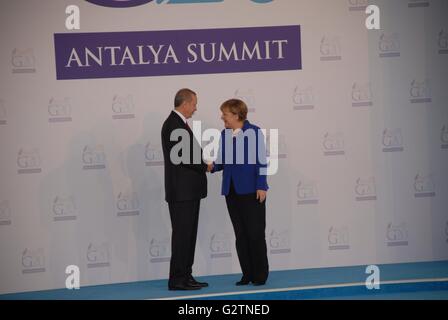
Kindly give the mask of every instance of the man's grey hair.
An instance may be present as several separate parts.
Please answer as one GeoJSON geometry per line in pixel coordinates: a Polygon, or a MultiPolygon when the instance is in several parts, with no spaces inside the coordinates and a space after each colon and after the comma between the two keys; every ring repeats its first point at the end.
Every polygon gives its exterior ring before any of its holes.
{"type": "Polygon", "coordinates": [[[190,89],[186,88],[182,88],[184,89],[181,89],[176,93],[174,101],[174,107],[176,108],[183,104],[182,103],[191,101],[192,97],[197,95],[196,94],[196,93],[190,89]]]}

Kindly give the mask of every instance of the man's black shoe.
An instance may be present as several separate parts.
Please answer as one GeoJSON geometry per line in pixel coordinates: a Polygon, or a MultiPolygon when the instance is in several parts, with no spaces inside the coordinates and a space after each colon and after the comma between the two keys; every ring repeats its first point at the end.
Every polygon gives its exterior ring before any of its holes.
{"type": "Polygon", "coordinates": [[[254,286],[258,286],[265,285],[266,281],[254,281],[253,284],[254,286]]]}
{"type": "Polygon", "coordinates": [[[192,277],[191,275],[188,281],[187,279],[187,284],[193,286],[198,286],[202,288],[203,287],[208,287],[208,283],[204,282],[199,282],[192,277]]]}
{"type": "Polygon", "coordinates": [[[197,290],[201,289],[201,287],[196,285],[191,285],[188,283],[185,284],[171,285],[168,286],[169,290],[197,290]]]}

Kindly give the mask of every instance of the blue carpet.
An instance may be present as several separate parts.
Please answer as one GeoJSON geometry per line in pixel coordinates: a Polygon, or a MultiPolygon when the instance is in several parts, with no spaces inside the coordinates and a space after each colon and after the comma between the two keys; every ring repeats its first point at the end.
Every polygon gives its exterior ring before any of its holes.
{"type": "Polygon", "coordinates": [[[156,280],[82,287],[78,290],[61,289],[7,294],[0,295],[0,300],[123,300],[158,299],[162,298],[181,299],[182,297],[200,299],[248,299],[255,300],[259,299],[268,300],[279,299],[283,300],[302,299],[448,299],[448,291],[447,282],[435,282],[430,279],[448,279],[448,261],[437,261],[429,262],[378,265],[381,272],[381,281],[394,281],[413,280],[418,282],[407,284],[382,284],[380,290],[367,290],[365,286],[337,287],[331,289],[332,285],[364,283],[367,276],[365,272],[366,266],[359,266],[307,269],[278,271],[271,272],[268,281],[264,286],[256,287],[251,285],[238,287],[233,284],[240,279],[241,274],[234,274],[214,276],[197,277],[198,280],[208,282],[210,286],[197,291],[167,291],[167,280],[156,280]],[[330,288],[309,289],[308,286],[324,286],[330,288]],[[192,295],[210,295],[212,296],[197,297],[192,295]],[[423,283],[419,282],[426,279],[429,281],[423,283]],[[266,290],[271,290],[274,292],[262,292],[266,290]],[[278,292],[286,289],[290,290],[278,292]]]}
{"type": "Polygon", "coordinates": [[[314,299],[325,300],[329,299],[334,300],[412,300],[416,299],[419,300],[429,299],[434,300],[448,300],[448,280],[441,282],[410,283],[400,284],[390,284],[382,285],[379,290],[369,290],[364,286],[356,286],[332,288],[296,290],[277,292],[265,292],[245,294],[230,295],[214,297],[197,298],[193,300],[287,300],[307,300],[314,299]]]}

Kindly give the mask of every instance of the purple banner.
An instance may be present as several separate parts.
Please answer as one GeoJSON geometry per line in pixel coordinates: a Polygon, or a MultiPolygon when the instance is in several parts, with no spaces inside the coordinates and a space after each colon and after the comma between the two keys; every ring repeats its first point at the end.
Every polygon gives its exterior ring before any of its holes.
{"type": "Polygon", "coordinates": [[[301,56],[301,41],[300,26],[288,26],[187,30],[126,32],[96,33],[70,33],[54,35],[57,79],[80,79],[153,76],[223,73],[289,70],[298,70],[302,69],[301,56]]]}

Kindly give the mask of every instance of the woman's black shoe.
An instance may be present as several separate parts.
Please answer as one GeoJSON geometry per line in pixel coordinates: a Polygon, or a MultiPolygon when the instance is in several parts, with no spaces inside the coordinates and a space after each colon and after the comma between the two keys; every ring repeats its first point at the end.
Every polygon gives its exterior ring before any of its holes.
{"type": "Polygon", "coordinates": [[[240,281],[236,282],[236,286],[248,285],[250,282],[251,281],[245,278],[242,278],[240,281]]]}

